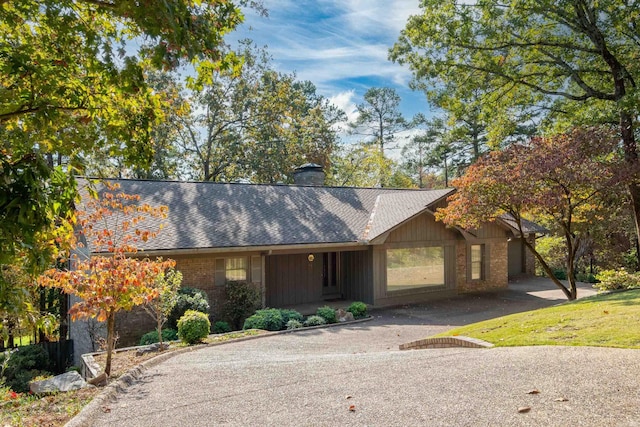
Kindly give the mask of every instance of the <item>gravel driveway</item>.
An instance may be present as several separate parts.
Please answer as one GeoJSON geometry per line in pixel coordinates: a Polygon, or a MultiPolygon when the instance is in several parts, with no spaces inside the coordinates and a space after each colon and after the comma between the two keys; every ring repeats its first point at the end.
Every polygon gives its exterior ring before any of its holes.
{"type": "Polygon", "coordinates": [[[636,350],[569,347],[535,347],[491,349],[441,349],[400,352],[397,345],[448,329],[455,325],[560,302],[553,290],[541,282],[531,289],[528,283],[514,284],[508,292],[460,298],[423,305],[373,312],[374,319],[368,322],[273,336],[208,348],[176,356],[146,371],[142,378],[92,415],[90,426],[207,426],[222,425],[245,426],[333,426],[337,425],[376,426],[490,426],[506,425],[587,426],[640,426],[640,395],[639,391],[640,353],[636,350]],[[518,413],[518,407],[531,407],[527,413],[518,413]]]}

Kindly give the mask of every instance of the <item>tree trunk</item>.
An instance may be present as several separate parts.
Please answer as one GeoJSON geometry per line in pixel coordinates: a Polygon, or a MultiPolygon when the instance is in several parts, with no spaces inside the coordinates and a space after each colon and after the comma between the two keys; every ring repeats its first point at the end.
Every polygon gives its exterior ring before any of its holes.
{"type": "Polygon", "coordinates": [[[59,332],[60,340],[63,341],[67,340],[68,334],[68,322],[69,300],[69,295],[59,291],[60,315],[59,332]]]}
{"type": "Polygon", "coordinates": [[[625,111],[620,111],[620,128],[624,149],[625,159],[631,170],[632,174],[629,180],[628,189],[630,196],[636,230],[636,236],[640,242],[640,186],[636,181],[638,157],[633,124],[633,116],[625,111]]]}
{"type": "Polygon", "coordinates": [[[548,277],[552,280],[555,285],[563,291],[568,300],[576,300],[576,294],[569,289],[561,282],[557,279],[548,265],[544,259],[535,249],[527,239],[523,239],[523,241],[526,246],[532,253],[540,263],[548,277]]]}
{"type": "Polygon", "coordinates": [[[161,351],[163,350],[163,346],[162,327],[162,323],[163,323],[160,315],[158,315],[157,322],[157,328],[159,343],[159,350],[157,351],[161,351]]]}
{"type": "Polygon", "coordinates": [[[104,372],[107,376],[111,376],[110,375],[112,356],[115,344],[115,311],[109,310],[107,317],[107,353],[104,372]]]}

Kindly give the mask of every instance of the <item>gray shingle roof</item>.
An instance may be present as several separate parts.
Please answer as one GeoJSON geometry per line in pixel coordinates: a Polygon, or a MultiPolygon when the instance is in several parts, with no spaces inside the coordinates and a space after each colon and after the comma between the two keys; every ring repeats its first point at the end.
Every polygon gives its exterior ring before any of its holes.
{"type": "Polygon", "coordinates": [[[376,204],[368,227],[363,237],[367,240],[372,240],[377,237],[416,215],[422,212],[435,202],[453,193],[453,189],[444,189],[442,190],[420,191],[400,191],[392,193],[387,193],[378,195],[376,204]]]}
{"type": "MultiPolygon", "coordinates": [[[[528,234],[532,233],[537,234],[547,234],[550,232],[546,228],[538,224],[523,218],[521,220],[523,231],[524,233],[528,234]]],[[[516,233],[519,233],[518,224],[511,214],[504,214],[500,216],[500,220],[510,228],[516,233]]]]}
{"type": "MultiPolygon", "coordinates": [[[[164,223],[164,227],[157,237],[139,245],[141,250],[155,250],[219,248],[332,243],[364,243],[392,228],[427,208],[432,203],[454,191],[450,190],[405,190],[338,187],[318,187],[275,185],[129,180],[109,180],[119,184],[121,192],[140,195],[141,203],[169,206],[169,217],[163,220],[151,220],[164,223]]],[[[86,185],[86,181],[80,179],[80,185],[86,185]]]]}

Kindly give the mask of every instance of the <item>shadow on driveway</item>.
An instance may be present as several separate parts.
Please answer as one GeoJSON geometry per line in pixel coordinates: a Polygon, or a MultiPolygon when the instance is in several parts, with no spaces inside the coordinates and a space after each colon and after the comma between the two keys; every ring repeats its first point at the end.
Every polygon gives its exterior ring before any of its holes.
{"type": "MultiPolygon", "coordinates": [[[[455,327],[490,319],[510,314],[528,311],[568,302],[561,290],[550,279],[539,277],[528,277],[510,282],[508,289],[498,291],[470,294],[419,304],[387,308],[372,309],[371,313],[375,319],[375,324],[400,325],[434,325],[455,327]]],[[[578,299],[596,294],[590,283],[578,283],[578,299]]]]}

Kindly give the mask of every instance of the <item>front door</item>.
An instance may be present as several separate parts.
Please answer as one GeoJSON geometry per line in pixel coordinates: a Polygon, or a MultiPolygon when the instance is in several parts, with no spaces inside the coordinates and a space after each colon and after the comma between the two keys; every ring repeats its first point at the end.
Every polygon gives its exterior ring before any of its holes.
{"type": "Polygon", "coordinates": [[[338,296],[337,275],[337,270],[338,258],[336,252],[332,252],[328,253],[323,253],[323,296],[338,296]]]}

